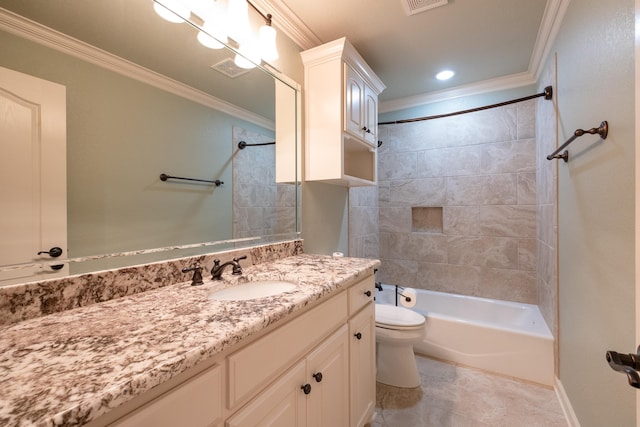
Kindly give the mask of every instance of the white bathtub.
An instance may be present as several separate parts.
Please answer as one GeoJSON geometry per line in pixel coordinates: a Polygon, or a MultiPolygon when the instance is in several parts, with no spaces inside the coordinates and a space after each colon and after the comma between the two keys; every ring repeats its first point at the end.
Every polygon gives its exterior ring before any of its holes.
{"type": "MultiPolygon", "coordinates": [[[[412,309],[425,316],[425,339],[414,347],[416,352],[440,359],[550,386],[554,383],[554,371],[553,338],[537,306],[529,304],[518,303],[423,290],[418,290],[417,304],[412,309]]],[[[395,286],[383,285],[384,292],[376,291],[376,303],[395,304],[395,286]]]]}

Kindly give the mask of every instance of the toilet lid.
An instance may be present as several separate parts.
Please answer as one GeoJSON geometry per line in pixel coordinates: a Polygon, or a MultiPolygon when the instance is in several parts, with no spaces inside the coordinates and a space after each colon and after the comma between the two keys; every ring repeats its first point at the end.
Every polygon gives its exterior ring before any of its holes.
{"type": "Polygon", "coordinates": [[[425,317],[413,311],[403,307],[399,307],[385,304],[375,304],[375,323],[392,327],[405,327],[420,326],[425,323],[425,317]]]}

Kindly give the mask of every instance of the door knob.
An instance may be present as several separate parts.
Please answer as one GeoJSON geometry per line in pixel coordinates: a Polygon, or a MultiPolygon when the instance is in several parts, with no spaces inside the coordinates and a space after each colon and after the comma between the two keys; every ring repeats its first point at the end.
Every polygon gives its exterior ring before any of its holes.
{"type": "MultiPolygon", "coordinates": [[[[62,255],[63,251],[60,247],[53,247],[48,251],[40,251],[36,254],[39,255],[44,254],[48,254],[50,257],[55,258],[59,257],[62,255]]],[[[55,270],[59,270],[63,268],[64,265],[60,264],[56,265],[51,265],[51,269],[55,270]]]]}
{"type": "Polygon", "coordinates": [[[621,354],[614,351],[606,351],[606,359],[612,369],[619,372],[626,373],[629,384],[633,387],[640,388],[640,376],[637,371],[640,369],[640,345],[637,350],[636,354],[628,353],[630,354],[621,354]]]}
{"type": "Polygon", "coordinates": [[[63,250],[59,247],[53,247],[48,251],[40,251],[36,254],[40,255],[43,254],[47,254],[51,257],[55,258],[61,256],[63,252],[63,250]]]}

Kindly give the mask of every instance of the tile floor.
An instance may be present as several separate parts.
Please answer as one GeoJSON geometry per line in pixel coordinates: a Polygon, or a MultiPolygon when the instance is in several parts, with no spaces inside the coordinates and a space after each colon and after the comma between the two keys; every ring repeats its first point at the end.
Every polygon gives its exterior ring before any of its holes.
{"type": "Polygon", "coordinates": [[[568,425],[554,390],[533,384],[490,374],[476,369],[457,366],[417,355],[418,366],[422,379],[423,387],[414,389],[401,389],[377,383],[376,417],[370,427],[556,427],[568,425]]]}

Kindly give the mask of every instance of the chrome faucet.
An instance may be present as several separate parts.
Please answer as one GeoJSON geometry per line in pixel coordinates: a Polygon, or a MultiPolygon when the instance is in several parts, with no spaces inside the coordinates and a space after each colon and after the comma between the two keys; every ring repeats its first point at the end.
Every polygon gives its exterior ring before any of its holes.
{"type": "Polygon", "coordinates": [[[232,275],[242,275],[242,268],[239,261],[247,258],[247,255],[241,257],[235,258],[231,261],[226,262],[220,265],[220,259],[215,259],[213,267],[211,271],[213,281],[214,280],[222,280],[222,274],[225,268],[230,265],[232,266],[232,275]]]}

